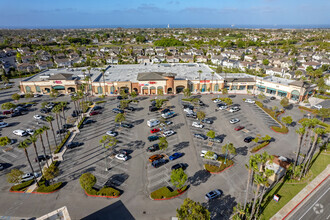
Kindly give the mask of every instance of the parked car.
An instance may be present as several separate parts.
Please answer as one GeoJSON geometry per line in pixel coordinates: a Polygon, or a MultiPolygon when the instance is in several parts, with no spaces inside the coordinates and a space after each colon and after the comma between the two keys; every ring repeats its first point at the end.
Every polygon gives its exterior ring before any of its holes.
{"type": "Polygon", "coordinates": [[[154,106],[149,106],[149,111],[152,112],[156,111],[160,108],[158,108],[154,106]]]}
{"type": "Polygon", "coordinates": [[[160,124],[160,121],[156,119],[151,119],[147,121],[147,125],[150,127],[152,127],[156,126],[160,124]]]}
{"type": "Polygon", "coordinates": [[[184,111],[185,112],[188,114],[194,114],[194,111],[193,110],[189,108],[185,108],[184,111]]]}
{"type": "Polygon", "coordinates": [[[150,142],[154,141],[159,139],[159,137],[157,136],[149,136],[148,139],[150,142]]]}
{"type": "Polygon", "coordinates": [[[124,154],[116,154],[115,157],[116,159],[125,161],[129,158],[124,154]]]}
{"type": "Polygon", "coordinates": [[[4,167],[0,162],[0,170],[1,172],[4,168],[4,167]]]}
{"type": "Polygon", "coordinates": [[[112,130],[106,132],[106,134],[110,136],[114,137],[118,136],[118,132],[114,131],[110,131],[112,130]]]}
{"type": "Polygon", "coordinates": [[[90,114],[90,116],[101,114],[101,112],[99,111],[91,111],[90,114]]]}
{"type": "Polygon", "coordinates": [[[0,120],[5,119],[8,117],[1,115],[0,116],[0,120]]]}
{"type": "Polygon", "coordinates": [[[201,106],[205,106],[205,104],[201,101],[199,99],[198,105],[201,106]]]}
{"type": "Polygon", "coordinates": [[[34,98],[41,97],[43,95],[39,94],[34,94],[34,98]]]}
{"type": "Polygon", "coordinates": [[[14,130],[13,133],[14,134],[22,137],[27,135],[29,134],[25,131],[20,129],[16,130],[14,130]]]}
{"type": "Polygon", "coordinates": [[[168,112],[171,112],[171,110],[167,108],[168,109],[163,109],[161,112],[161,114],[164,114],[168,112]]]}
{"type": "Polygon", "coordinates": [[[124,98],[121,96],[117,96],[117,100],[122,100],[124,98]]]}
{"type": "Polygon", "coordinates": [[[68,149],[71,149],[82,145],[82,143],[76,142],[70,142],[67,146],[68,149]]]}
{"type": "Polygon", "coordinates": [[[67,129],[63,128],[61,129],[56,131],[57,136],[58,135],[63,134],[67,132],[67,129]]]}
{"type": "Polygon", "coordinates": [[[169,161],[170,159],[171,161],[179,158],[183,156],[185,154],[178,152],[177,152],[173,154],[169,157],[169,161]]]}
{"type": "Polygon", "coordinates": [[[220,197],[222,195],[222,191],[217,189],[215,190],[213,190],[206,194],[205,197],[206,200],[210,200],[220,197]]]}
{"type": "Polygon", "coordinates": [[[201,150],[201,155],[200,156],[206,159],[217,160],[218,156],[217,154],[213,152],[213,156],[207,155],[207,152],[209,151],[205,150],[201,150]]]}
{"type": "Polygon", "coordinates": [[[232,118],[229,122],[232,124],[238,123],[240,120],[236,118],[232,118]]]}
{"type": "Polygon", "coordinates": [[[206,140],[207,138],[207,136],[203,134],[194,134],[194,137],[200,139],[206,140]]]}
{"type": "Polygon", "coordinates": [[[87,119],[89,120],[84,120],[82,124],[85,125],[90,124],[95,122],[95,120],[93,120],[87,119]]]}
{"type": "Polygon", "coordinates": [[[3,114],[4,115],[8,115],[13,113],[13,110],[7,110],[2,112],[3,114]]]}
{"type": "Polygon", "coordinates": [[[11,115],[11,117],[15,117],[20,116],[23,114],[20,112],[13,112],[11,115]]]}
{"type": "Polygon", "coordinates": [[[26,104],[22,107],[25,108],[30,108],[34,105],[30,104],[26,104]]]}
{"type": "Polygon", "coordinates": [[[275,100],[277,98],[273,96],[269,98],[271,99],[269,100],[275,100]]]}
{"type": "Polygon", "coordinates": [[[186,117],[188,117],[196,119],[197,117],[197,115],[195,114],[186,114],[186,117]]]}
{"type": "Polygon", "coordinates": [[[193,127],[202,128],[205,126],[203,125],[198,122],[193,122],[192,125],[193,127]]]}
{"type": "Polygon", "coordinates": [[[208,124],[212,124],[214,122],[212,120],[208,119],[203,119],[201,122],[208,124]]]}
{"type": "Polygon", "coordinates": [[[160,131],[160,129],[158,128],[153,128],[155,129],[151,129],[150,132],[151,133],[156,133],[160,131]]]}
{"type": "Polygon", "coordinates": [[[134,126],[131,124],[127,123],[123,123],[122,122],[121,127],[127,128],[131,128],[134,126]]]}
{"type": "Polygon", "coordinates": [[[175,114],[175,112],[171,111],[172,112],[168,112],[161,115],[161,117],[164,117],[162,118],[167,119],[173,117],[175,114]]]}
{"type": "Polygon", "coordinates": [[[164,156],[165,155],[156,154],[149,157],[149,162],[152,162],[156,160],[162,159],[164,156]]]}
{"type": "Polygon", "coordinates": [[[323,108],[323,106],[321,105],[315,105],[313,106],[314,108],[319,110],[323,108]]]}
{"type": "Polygon", "coordinates": [[[100,106],[94,106],[93,110],[100,110],[104,108],[100,106]]]}
{"type": "Polygon", "coordinates": [[[50,112],[50,110],[46,108],[42,108],[41,110],[40,108],[40,112],[44,114],[46,114],[50,112]]]}
{"type": "Polygon", "coordinates": [[[216,138],[209,138],[209,141],[218,143],[222,143],[223,142],[223,138],[219,137],[214,137],[216,138]]]}
{"type": "Polygon", "coordinates": [[[62,126],[64,129],[68,129],[73,127],[73,125],[71,124],[63,124],[63,126],[62,126]]]}
{"type": "Polygon", "coordinates": [[[5,122],[0,122],[0,128],[4,128],[8,126],[9,124],[5,122]]]}
{"type": "Polygon", "coordinates": [[[181,168],[181,169],[185,170],[187,166],[187,165],[183,163],[179,163],[174,165],[171,167],[171,170],[176,170],[181,168]]]}
{"type": "Polygon", "coordinates": [[[33,174],[31,173],[27,173],[21,176],[21,182],[24,182],[34,179],[34,175],[37,179],[40,175],[39,173],[35,173],[33,174]]]}
{"type": "Polygon", "coordinates": [[[219,110],[224,110],[228,108],[226,105],[221,105],[220,107],[219,105],[219,110]]]}
{"type": "Polygon", "coordinates": [[[163,131],[165,132],[161,135],[164,137],[168,137],[173,135],[176,133],[172,130],[166,130],[168,131],[163,131]]]}
{"type": "Polygon", "coordinates": [[[219,99],[217,99],[213,100],[214,103],[218,103],[223,102],[219,99]]]}
{"type": "Polygon", "coordinates": [[[130,111],[135,111],[135,108],[130,106],[129,106],[124,109],[126,109],[130,111]]]}
{"type": "Polygon", "coordinates": [[[152,166],[155,168],[157,168],[166,163],[166,160],[162,159],[158,159],[160,160],[156,160],[152,162],[152,166]]]}
{"type": "Polygon", "coordinates": [[[245,102],[248,103],[254,104],[256,102],[254,100],[250,99],[246,99],[245,102]]]}
{"type": "Polygon", "coordinates": [[[244,142],[247,143],[249,143],[254,140],[254,137],[249,136],[245,138],[244,137],[244,142]]]}
{"type": "Polygon", "coordinates": [[[48,155],[44,156],[46,155],[39,155],[37,156],[39,157],[35,158],[35,162],[40,162],[45,161],[51,157],[48,155]]]}
{"type": "Polygon", "coordinates": [[[244,126],[238,126],[234,128],[236,129],[234,130],[239,131],[245,128],[244,126]]]}
{"type": "Polygon", "coordinates": [[[158,150],[159,150],[159,145],[157,144],[153,144],[152,146],[148,147],[146,151],[149,152],[154,152],[158,150]]]}
{"type": "Polygon", "coordinates": [[[34,115],[33,118],[39,120],[43,119],[44,116],[40,115],[34,115]]]}
{"type": "Polygon", "coordinates": [[[120,109],[116,108],[114,108],[113,107],[112,112],[117,113],[124,113],[124,111],[120,109]]]}
{"type": "Polygon", "coordinates": [[[34,130],[32,129],[26,129],[26,133],[30,135],[34,135],[34,130]]]}
{"type": "Polygon", "coordinates": [[[238,107],[233,107],[228,110],[231,112],[231,113],[239,111],[241,109],[238,107]]]}

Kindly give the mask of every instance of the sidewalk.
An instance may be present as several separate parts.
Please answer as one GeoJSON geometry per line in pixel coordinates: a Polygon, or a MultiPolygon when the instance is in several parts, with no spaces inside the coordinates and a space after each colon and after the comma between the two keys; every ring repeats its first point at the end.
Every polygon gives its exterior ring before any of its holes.
{"type": "MultiPolygon", "coordinates": [[[[54,161],[56,157],[56,160],[61,161],[63,160],[63,157],[67,149],[66,147],[67,143],[68,143],[72,142],[77,134],[78,133],[80,132],[77,126],[80,121],[78,120],[74,123],[74,127],[70,129],[71,133],[71,135],[63,146],[61,151],[60,152],[56,154],[52,154],[53,159],[54,161]]],[[[28,188],[26,191],[26,193],[32,193],[37,187],[37,183],[35,183],[28,187],[28,188]]],[[[89,109],[86,113],[83,113],[83,117],[85,117],[89,116],[90,113],[95,105],[93,102],[93,106],[92,104],[89,109]]],[[[47,162],[49,166],[52,162],[51,159],[48,159],[46,163],[42,169],[44,169],[46,166],[47,168],[47,162]]],[[[37,181],[38,181],[42,178],[38,176],[37,181]]]]}
{"type": "Polygon", "coordinates": [[[329,177],[330,171],[330,165],[328,165],[326,169],[323,171],[311,182],[303,189],[293,198],[280,210],[270,219],[273,220],[277,220],[289,218],[292,213],[305,199],[309,197],[312,193],[323,181],[329,177]]]}

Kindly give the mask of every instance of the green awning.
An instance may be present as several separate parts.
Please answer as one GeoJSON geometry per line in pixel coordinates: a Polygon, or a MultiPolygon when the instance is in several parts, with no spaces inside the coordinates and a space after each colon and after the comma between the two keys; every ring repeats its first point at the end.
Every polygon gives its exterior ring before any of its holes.
{"type": "Polygon", "coordinates": [[[53,86],[52,88],[56,90],[65,90],[65,87],[63,86],[53,86]]]}

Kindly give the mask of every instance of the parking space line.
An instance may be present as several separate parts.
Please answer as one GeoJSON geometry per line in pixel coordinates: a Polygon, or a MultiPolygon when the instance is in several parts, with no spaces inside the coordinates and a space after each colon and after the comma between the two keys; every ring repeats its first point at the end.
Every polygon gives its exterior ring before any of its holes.
{"type": "Polygon", "coordinates": [[[3,158],[1,154],[0,157],[0,159],[5,162],[7,163],[11,163],[11,161],[4,157],[3,158]]]}

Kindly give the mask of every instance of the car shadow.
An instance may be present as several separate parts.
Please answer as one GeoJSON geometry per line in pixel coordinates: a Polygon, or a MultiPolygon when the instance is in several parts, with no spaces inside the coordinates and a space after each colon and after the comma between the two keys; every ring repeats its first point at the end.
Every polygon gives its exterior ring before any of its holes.
{"type": "Polygon", "coordinates": [[[202,203],[202,205],[206,206],[208,210],[209,210],[211,215],[210,217],[215,220],[218,219],[230,219],[231,214],[232,216],[233,209],[237,204],[236,200],[235,202],[235,197],[233,197],[230,195],[224,195],[226,196],[222,196],[216,199],[210,200],[212,201],[202,203]]]}
{"type": "Polygon", "coordinates": [[[15,126],[20,124],[20,122],[12,122],[7,125],[9,126],[15,126]]]}
{"type": "Polygon", "coordinates": [[[144,119],[138,119],[140,120],[133,121],[132,124],[137,125],[142,124],[144,121],[144,119]]]}
{"type": "Polygon", "coordinates": [[[246,156],[248,152],[248,147],[246,146],[242,147],[240,147],[236,149],[236,153],[241,155],[246,156]]]}
{"type": "Polygon", "coordinates": [[[106,186],[113,187],[113,186],[118,187],[121,185],[128,179],[129,175],[125,173],[120,173],[122,174],[115,174],[110,177],[104,185],[106,186]]]}
{"type": "Polygon", "coordinates": [[[197,186],[203,183],[204,183],[210,178],[211,174],[205,170],[200,170],[198,171],[192,176],[188,178],[188,182],[193,186],[197,186]]]}
{"type": "Polygon", "coordinates": [[[183,149],[189,146],[189,142],[187,141],[185,142],[181,142],[177,144],[176,143],[173,147],[173,152],[182,150],[183,149]]]}

